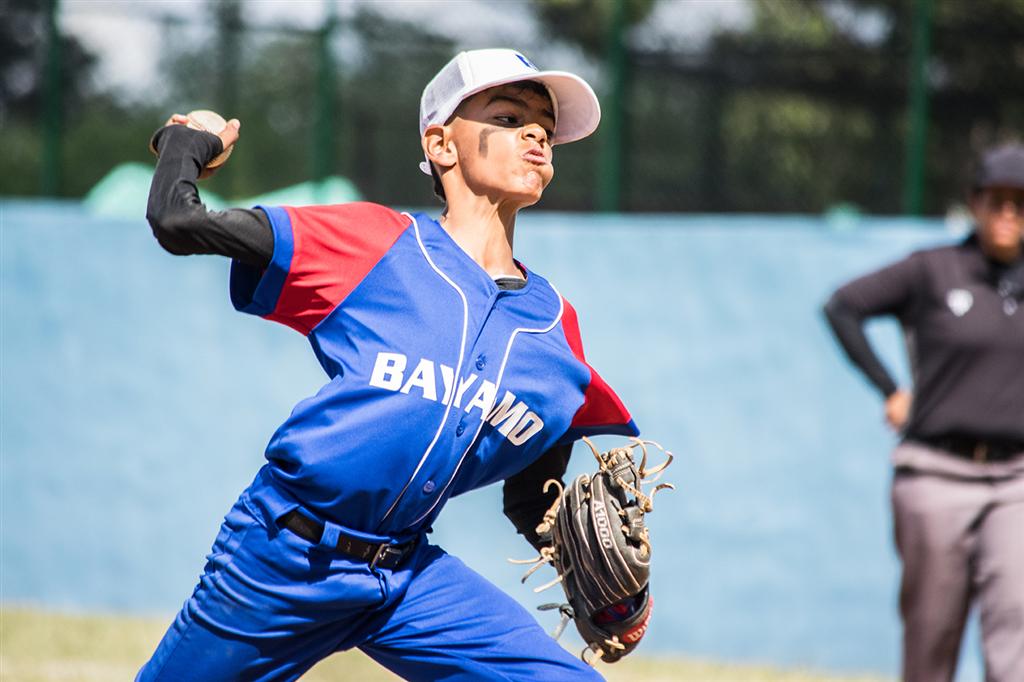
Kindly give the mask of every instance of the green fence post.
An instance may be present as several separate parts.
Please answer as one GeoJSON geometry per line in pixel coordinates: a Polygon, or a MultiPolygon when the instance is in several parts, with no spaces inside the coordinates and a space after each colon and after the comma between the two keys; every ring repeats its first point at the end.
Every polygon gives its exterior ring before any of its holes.
{"type": "Polygon", "coordinates": [[[599,166],[597,208],[604,212],[616,212],[621,209],[623,152],[623,134],[625,126],[625,90],[628,65],[624,37],[626,0],[611,0],[613,5],[608,34],[606,57],[606,66],[609,77],[609,86],[602,107],[603,115],[599,166]]]}
{"type": "Polygon", "coordinates": [[[55,196],[59,194],[61,182],[60,170],[62,122],[61,59],[61,38],[58,25],[59,0],[47,0],[47,55],[45,83],[43,150],[41,172],[41,194],[45,196],[55,196]]]}
{"type": "Polygon", "coordinates": [[[930,47],[930,36],[932,0],[915,0],[913,14],[911,63],[909,76],[908,127],[903,205],[905,213],[919,215],[923,212],[924,194],[924,176],[928,128],[928,97],[926,75],[927,63],[930,47]]]}
{"type": "Polygon", "coordinates": [[[335,67],[331,45],[331,41],[338,23],[334,0],[325,0],[327,13],[322,27],[318,34],[318,73],[316,93],[316,113],[312,141],[313,178],[316,182],[315,187],[317,203],[326,203],[325,182],[335,167],[334,151],[335,87],[335,67]]]}
{"type": "MultiPolygon", "coordinates": [[[[245,29],[242,18],[242,5],[240,0],[221,0],[216,6],[216,16],[219,44],[218,54],[219,62],[219,88],[218,107],[220,112],[229,120],[240,115],[239,108],[239,68],[242,33],[245,29]]],[[[231,197],[235,195],[236,183],[236,166],[228,164],[218,171],[220,186],[225,196],[231,197]]]]}

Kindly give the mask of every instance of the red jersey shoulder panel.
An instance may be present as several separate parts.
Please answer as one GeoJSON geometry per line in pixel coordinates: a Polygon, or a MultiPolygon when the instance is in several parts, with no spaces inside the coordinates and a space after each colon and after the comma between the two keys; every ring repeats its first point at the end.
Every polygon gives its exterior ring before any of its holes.
{"type": "Polygon", "coordinates": [[[289,326],[307,335],[346,298],[382,258],[411,223],[408,217],[389,208],[369,202],[356,202],[342,205],[284,207],[291,222],[293,246],[291,264],[275,309],[265,317],[289,326]]]}

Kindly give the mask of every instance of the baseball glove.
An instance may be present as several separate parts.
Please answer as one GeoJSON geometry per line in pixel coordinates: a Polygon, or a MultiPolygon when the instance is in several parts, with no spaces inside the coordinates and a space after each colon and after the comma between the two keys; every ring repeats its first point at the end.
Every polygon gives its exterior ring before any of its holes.
{"type": "MultiPolygon", "coordinates": [[[[672,455],[654,442],[632,439],[628,445],[600,453],[589,439],[583,438],[598,461],[599,470],[591,475],[581,475],[562,491],[537,528],[544,546],[534,566],[523,576],[523,582],[541,566],[550,563],[555,567],[559,578],[534,590],[538,592],[561,582],[568,604],[543,604],[540,610],[559,609],[563,618],[553,635],[558,638],[569,619],[573,620],[588,649],[604,662],[614,662],[634,650],[646,632],[653,604],[649,588],[651,545],[644,515],[653,510],[653,498],[658,490],[674,487],[669,484],[658,484],[648,496],[642,488],[656,481],[672,460],[672,455]],[[667,454],[666,462],[647,470],[647,445],[653,445],[667,454]],[[643,454],[638,465],[633,459],[637,449],[643,454]]],[[[551,480],[545,484],[545,492],[561,483],[551,480]]]]}

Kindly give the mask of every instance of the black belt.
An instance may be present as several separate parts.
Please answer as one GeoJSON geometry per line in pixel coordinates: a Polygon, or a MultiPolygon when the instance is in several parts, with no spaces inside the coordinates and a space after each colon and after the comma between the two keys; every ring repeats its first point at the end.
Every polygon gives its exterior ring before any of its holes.
{"type": "Polygon", "coordinates": [[[980,439],[975,437],[954,435],[933,437],[909,436],[909,439],[923,443],[931,447],[942,450],[963,458],[979,462],[1006,461],[1024,452],[1024,441],[1008,439],[980,439]]]}
{"type": "MultiPolygon", "coordinates": [[[[398,566],[409,555],[416,544],[416,539],[403,544],[381,543],[371,543],[339,532],[337,544],[334,548],[339,553],[368,563],[370,568],[378,567],[392,569],[398,566]]],[[[319,543],[324,531],[324,524],[303,514],[297,510],[293,510],[278,518],[278,525],[315,544],[319,543]]]]}

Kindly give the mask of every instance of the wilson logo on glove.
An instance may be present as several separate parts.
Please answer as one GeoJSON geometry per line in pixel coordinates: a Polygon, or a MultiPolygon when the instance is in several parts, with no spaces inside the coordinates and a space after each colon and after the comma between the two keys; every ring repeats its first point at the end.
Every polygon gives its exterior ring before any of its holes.
{"type": "Polygon", "coordinates": [[[621,638],[624,642],[635,644],[639,642],[646,633],[653,608],[653,598],[649,598],[648,603],[649,607],[647,610],[647,614],[642,623],[633,629],[623,634],[621,638]]]}

